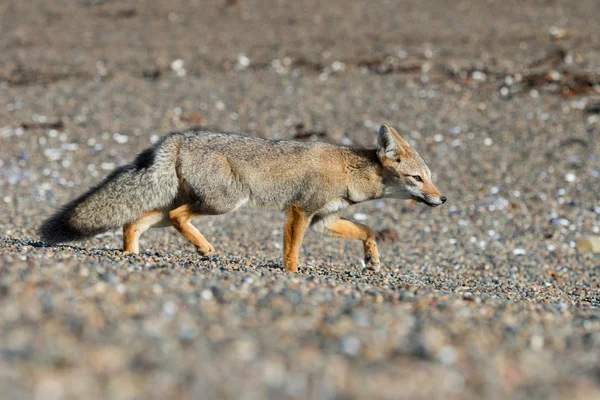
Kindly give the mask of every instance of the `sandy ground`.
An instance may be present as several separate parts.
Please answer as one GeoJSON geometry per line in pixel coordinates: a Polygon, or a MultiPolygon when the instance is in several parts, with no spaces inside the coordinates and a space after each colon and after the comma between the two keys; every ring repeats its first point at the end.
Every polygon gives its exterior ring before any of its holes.
{"type": "Polygon", "coordinates": [[[0,3],[0,389],[5,399],[288,398],[349,399],[600,399],[600,256],[576,253],[575,244],[580,237],[600,233],[600,67],[600,28],[595,1],[306,1],[210,1],[10,0],[0,3]],[[140,256],[123,256],[119,231],[73,245],[48,247],[34,233],[43,218],[167,132],[196,127],[242,132],[256,136],[373,145],[379,123],[396,126],[428,163],[449,203],[437,209],[387,199],[353,207],[346,216],[362,219],[380,233],[383,269],[372,272],[361,267],[361,245],[308,236],[302,251],[300,273],[291,275],[281,271],[282,214],[246,210],[199,220],[196,224],[218,249],[216,257],[201,258],[173,229],[149,231],[143,238],[140,256]]]}

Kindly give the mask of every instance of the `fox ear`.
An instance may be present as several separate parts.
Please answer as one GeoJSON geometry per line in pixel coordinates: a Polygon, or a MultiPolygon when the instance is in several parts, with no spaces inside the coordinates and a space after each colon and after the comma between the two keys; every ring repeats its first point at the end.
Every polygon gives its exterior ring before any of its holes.
{"type": "Polygon", "coordinates": [[[378,155],[381,159],[386,158],[396,161],[407,155],[411,148],[409,144],[400,136],[396,130],[389,126],[384,124],[379,129],[377,137],[377,150],[378,155]]]}

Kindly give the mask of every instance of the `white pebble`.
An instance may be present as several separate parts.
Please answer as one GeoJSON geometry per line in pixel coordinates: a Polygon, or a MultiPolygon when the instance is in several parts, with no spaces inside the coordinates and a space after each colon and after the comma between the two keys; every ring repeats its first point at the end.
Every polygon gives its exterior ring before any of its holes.
{"type": "Polygon", "coordinates": [[[239,54],[237,58],[238,68],[240,69],[244,69],[246,68],[250,65],[251,61],[250,60],[245,54],[241,53],[242,54],[239,54]]]}
{"type": "Polygon", "coordinates": [[[542,336],[538,335],[533,335],[530,341],[530,345],[532,349],[532,350],[537,351],[541,350],[544,346],[544,339],[542,336]]]}
{"type": "Polygon", "coordinates": [[[338,61],[334,61],[331,66],[332,70],[337,72],[338,71],[344,71],[346,68],[346,64],[342,62],[338,61]]]}
{"type": "Polygon", "coordinates": [[[360,342],[357,338],[353,337],[347,337],[342,340],[342,351],[347,354],[351,356],[356,356],[359,352],[361,347],[361,343],[360,342]]]}
{"type": "Polygon", "coordinates": [[[471,75],[474,80],[481,81],[485,81],[486,79],[486,75],[484,72],[480,71],[473,71],[471,75]]]}
{"type": "Polygon", "coordinates": [[[565,180],[568,182],[575,182],[577,178],[575,174],[571,173],[567,173],[565,176],[565,180]]]}
{"type": "Polygon", "coordinates": [[[117,143],[122,144],[127,143],[129,139],[130,138],[126,135],[123,135],[119,133],[114,133],[113,136],[113,138],[117,143]]]}
{"type": "Polygon", "coordinates": [[[525,255],[527,253],[525,249],[521,248],[517,248],[513,250],[513,254],[518,256],[525,255]]]}
{"type": "Polygon", "coordinates": [[[167,301],[163,306],[163,312],[168,315],[171,316],[175,315],[177,311],[177,305],[172,301],[167,301]]]}
{"type": "Polygon", "coordinates": [[[567,227],[570,225],[570,221],[564,218],[554,218],[550,221],[555,225],[558,225],[567,227]]]}
{"type": "Polygon", "coordinates": [[[115,164],[111,162],[102,162],[100,166],[102,170],[113,170],[115,168],[115,164]]]}
{"type": "Polygon", "coordinates": [[[213,296],[212,290],[206,289],[201,292],[201,296],[203,300],[208,300],[206,301],[212,300],[213,296]]]}
{"type": "Polygon", "coordinates": [[[457,353],[456,351],[453,347],[449,346],[444,346],[440,351],[438,356],[440,361],[442,364],[449,365],[454,364],[457,360],[457,353]]]}
{"type": "Polygon", "coordinates": [[[182,68],[183,68],[184,62],[182,59],[177,59],[173,61],[170,66],[172,70],[176,71],[182,68]]]}
{"type": "Polygon", "coordinates": [[[362,213],[355,213],[353,217],[354,217],[355,220],[360,221],[364,221],[368,219],[368,216],[366,214],[362,213]]]}

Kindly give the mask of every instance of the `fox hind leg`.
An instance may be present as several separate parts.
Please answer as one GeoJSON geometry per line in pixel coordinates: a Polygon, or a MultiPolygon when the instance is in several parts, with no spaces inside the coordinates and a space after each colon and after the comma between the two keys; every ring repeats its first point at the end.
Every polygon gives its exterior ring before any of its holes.
{"type": "Polygon", "coordinates": [[[139,253],[139,238],[144,232],[153,227],[163,226],[167,226],[169,220],[166,212],[158,210],[154,210],[146,213],[139,219],[123,227],[123,251],[126,253],[130,253],[135,254],[139,253]]]}
{"type": "Polygon", "coordinates": [[[200,232],[196,227],[191,224],[191,219],[195,216],[202,215],[199,213],[195,212],[191,204],[185,204],[169,212],[169,218],[172,226],[189,241],[194,245],[200,254],[205,256],[215,252],[214,248],[200,232]]]}
{"type": "Polygon", "coordinates": [[[326,224],[315,224],[314,229],[328,236],[341,239],[350,240],[360,240],[363,242],[364,254],[364,261],[366,266],[372,268],[378,268],[380,265],[379,254],[373,230],[366,225],[345,219],[340,218],[332,221],[320,220],[326,224]]]}

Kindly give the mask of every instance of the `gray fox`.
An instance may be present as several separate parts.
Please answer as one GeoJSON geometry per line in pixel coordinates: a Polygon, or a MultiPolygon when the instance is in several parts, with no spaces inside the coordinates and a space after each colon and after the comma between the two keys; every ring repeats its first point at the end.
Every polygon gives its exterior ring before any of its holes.
{"type": "Polygon", "coordinates": [[[44,242],[54,244],[88,238],[100,233],[122,227],[124,252],[139,253],[139,236],[150,228],[172,226],[195,246],[200,254],[209,256],[215,249],[190,221],[193,217],[224,214],[244,205],[260,209],[283,211],[287,213],[284,235],[283,263],[286,271],[297,272],[299,250],[307,228],[335,238],[363,241],[365,263],[373,268],[379,266],[379,255],[373,230],[365,225],[341,218],[340,213],[351,205],[379,198],[413,199],[430,206],[438,206],[447,201],[432,183],[430,170],[414,149],[391,127],[384,125],[377,131],[377,148],[353,148],[318,142],[304,142],[262,139],[231,133],[222,133],[198,130],[170,133],[138,155],[132,163],[116,169],[99,184],[64,206],[42,224],[39,233],[44,242]]]}

